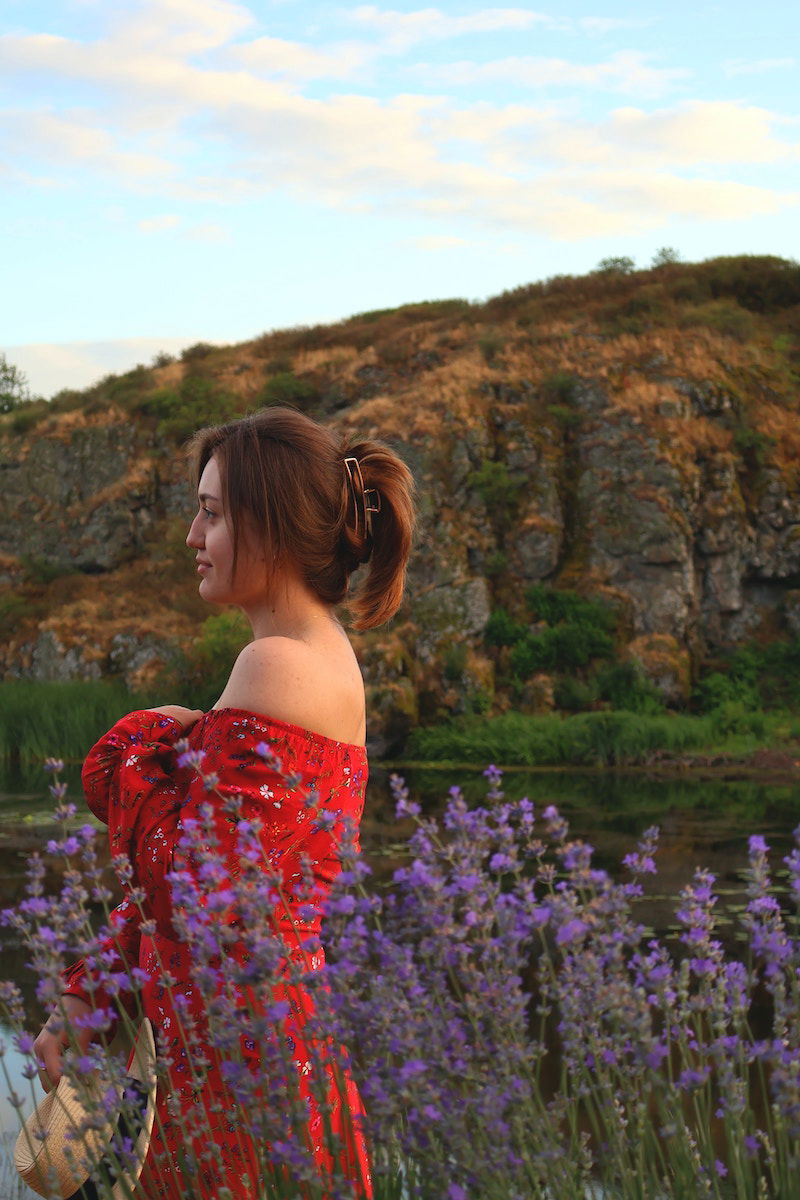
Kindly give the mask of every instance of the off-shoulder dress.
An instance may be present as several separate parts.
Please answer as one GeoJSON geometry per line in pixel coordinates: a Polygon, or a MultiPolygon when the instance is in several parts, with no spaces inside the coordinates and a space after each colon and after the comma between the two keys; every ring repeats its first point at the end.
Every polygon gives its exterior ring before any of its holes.
{"type": "MultiPolygon", "coordinates": [[[[168,1068],[168,1080],[161,1086],[153,1137],[139,1188],[145,1200],[216,1200],[223,1187],[237,1200],[259,1195],[257,1156],[236,1115],[236,1103],[226,1085],[220,1056],[206,1045],[205,1079],[199,1083],[191,1059],[198,1046],[187,1033],[188,1012],[192,1030],[204,1028],[192,975],[189,946],[176,932],[169,875],[186,859],[177,846],[191,818],[199,820],[203,806],[212,803],[218,852],[231,875],[238,871],[235,822],[224,811],[224,797],[240,796],[242,816],[260,822],[259,837],[265,868],[280,875],[282,897],[268,922],[285,944],[287,961],[303,956],[305,969],[321,969],[325,952],[316,948],[310,958],[300,943],[320,932],[319,908],[307,904],[307,872],[310,864],[318,896],[323,897],[341,868],[336,849],[344,816],[357,823],[362,815],[367,774],[366,750],[244,709],[222,708],[208,711],[188,732],[190,749],[202,752],[202,774],[219,778],[211,791],[192,765],[179,765],[175,744],[183,734],[176,720],[149,710],[127,714],[93,747],[84,764],[83,783],[89,809],[108,825],[111,854],[126,856],[134,870],[129,886],[144,892],[144,903],[133,903],[130,893],[112,913],[114,936],[104,977],[113,976],[117,953],[142,982],[141,1005],[155,1027],[159,1051],[168,1068]],[[307,806],[309,789],[319,796],[315,807],[307,806]],[[276,759],[264,755],[264,742],[276,759]],[[332,815],[320,822],[321,809],[332,815]]],[[[275,1037],[288,1039],[300,1094],[308,1110],[307,1146],[323,1174],[330,1165],[324,1128],[344,1145],[355,1197],[371,1196],[368,1161],[359,1122],[360,1100],[353,1080],[331,1065],[328,1103],[318,1104],[307,1083],[313,1055],[301,1032],[314,1004],[306,988],[292,986],[290,1016],[276,1022],[275,1037]]],[[[95,1005],[110,1002],[106,988],[97,986],[94,972],[82,960],[66,972],[64,991],[95,1005]]],[[[259,1063],[245,1028],[240,1034],[243,1059],[257,1072],[259,1063]]],[[[236,922],[235,913],[219,918],[236,922]]]]}

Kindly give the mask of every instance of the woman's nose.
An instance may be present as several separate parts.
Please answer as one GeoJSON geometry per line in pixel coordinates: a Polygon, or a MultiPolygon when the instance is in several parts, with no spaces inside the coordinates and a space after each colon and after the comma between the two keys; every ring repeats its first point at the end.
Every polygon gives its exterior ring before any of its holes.
{"type": "Polygon", "coordinates": [[[201,548],[204,543],[200,532],[198,516],[193,521],[188,532],[186,539],[186,543],[188,547],[197,549],[201,548]]]}

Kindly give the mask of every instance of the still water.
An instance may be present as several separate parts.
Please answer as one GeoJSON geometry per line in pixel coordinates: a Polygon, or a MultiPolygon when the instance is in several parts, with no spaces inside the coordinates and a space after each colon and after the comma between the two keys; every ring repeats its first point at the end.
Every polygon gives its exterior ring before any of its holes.
{"type": "MultiPolygon", "coordinates": [[[[800,777],[722,777],[709,772],[706,778],[688,772],[680,777],[660,778],[639,772],[579,772],[509,770],[502,782],[509,799],[528,795],[538,810],[555,803],[569,822],[573,834],[589,841],[596,849],[595,864],[613,872],[647,826],[657,823],[662,831],[658,859],[659,873],[639,917],[660,931],[671,927],[677,893],[699,865],[714,872],[724,901],[734,904],[741,898],[747,839],[751,833],[763,833],[772,849],[775,869],[793,843],[793,831],[800,823],[800,777]]],[[[46,777],[38,769],[13,778],[0,776],[0,908],[12,906],[24,897],[26,863],[33,851],[42,849],[53,833],[46,777]]],[[[373,768],[362,831],[362,843],[377,875],[386,877],[401,860],[410,825],[394,821],[388,769],[373,768]]],[[[467,769],[415,768],[400,772],[426,813],[441,810],[450,787],[458,783],[470,802],[479,804],[487,788],[480,771],[467,769]]],[[[33,1030],[40,1024],[31,973],[25,968],[25,952],[0,930],[0,978],[15,979],[23,989],[33,1030]]],[[[19,1078],[20,1061],[0,1026],[7,1051],[3,1061],[11,1082],[25,1098],[31,1096],[30,1084],[19,1078]]],[[[7,1102],[9,1085],[0,1073],[0,1131],[16,1129],[16,1119],[7,1102]]],[[[78,768],[68,770],[69,795],[82,810],[78,768]]],[[[57,868],[51,879],[58,884],[57,868]]]]}

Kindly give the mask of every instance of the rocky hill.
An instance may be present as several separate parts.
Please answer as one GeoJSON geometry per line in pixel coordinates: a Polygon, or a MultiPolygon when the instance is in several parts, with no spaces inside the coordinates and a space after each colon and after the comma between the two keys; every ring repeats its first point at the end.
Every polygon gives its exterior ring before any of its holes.
{"type": "MultiPolygon", "coordinates": [[[[603,603],[612,614],[615,660],[630,663],[673,705],[683,704],[700,669],[743,640],[773,641],[800,635],[800,265],[779,259],[741,257],[635,272],[615,268],[523,287],[478,305],[455,299],[362,314],[340,324],[275,332],[233,347],[200,346],[81,391],[26,405],[0,419],[0,456],[7,517],[0,525],[0,666],[6,678],[93,678],[121,674],[132,688],[148,684],[167,666],[177,646],[189,653],[208,612],[197,598],[192,555],[182,544],[192,504],[179,445],[195,427],[267,403],[288,402],[361,435],[386,439],[406,458],[418,482],[421,519],[405,607],[389,628],[356,638],[368,683],[373,736],[391,742],[412,725],[456,712],[550,706],[556,671],[511,664],[510,638],[485,636],[492,612],[502,609],[517,630],[544,627],[530,586],[544,584],[603,603]]],[[[574,671],[588,679],[592,653],[574,671]]]]}

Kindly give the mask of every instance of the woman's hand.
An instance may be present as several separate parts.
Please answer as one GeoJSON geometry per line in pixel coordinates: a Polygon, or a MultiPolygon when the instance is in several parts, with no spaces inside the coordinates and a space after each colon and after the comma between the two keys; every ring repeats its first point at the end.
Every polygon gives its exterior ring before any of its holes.
{"type": "Polygon", "coordinates": [[[178,705],[166,705],[146,710],[167,716],[177,721],[184,732],[201,718],[204,714],[202,710],[194,710],[178,705]]]}
{"type": "Polygon", "coordinates": [[[57,1086],[63,1071],[62,1060],[65,1049],[70,1045],[71,1039],[70,1032],[82,1054],[85,1053],[92,1039],[92,1031],[88,1028],[81,1028],[76,1025],[76,1019],[88,1015],[92,1010],[89,1004],[79,997],[67,994],[61,997],[61,1005],[55,1009],[34,1042],[33,1050],[39,1066],[39,1079],[46,1092],[57,1086]]]}

